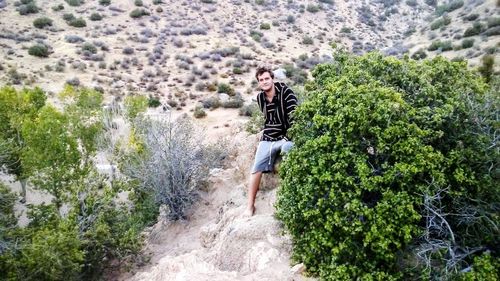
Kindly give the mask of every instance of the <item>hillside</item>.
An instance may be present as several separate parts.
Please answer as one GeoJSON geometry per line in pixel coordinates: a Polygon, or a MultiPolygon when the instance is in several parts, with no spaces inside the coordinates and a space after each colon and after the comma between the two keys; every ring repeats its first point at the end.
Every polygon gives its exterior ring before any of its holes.
{"type": "MultiPolygon", "coordinates": [[[[268,63],[280,73],[278,80],[284,80],[299,93],[314,66],[322,62],[331,60],[332,43],[340,44],[357,55],[377,49],[387,55],[421,58],[440,55],[457,60],[467,59],[470,67],[478,67],[484,55],[493,55],[498,70],[500,39],[500,0],[435,1],[429,0],[321,0],[317,1],[295,0],[98,0],[28,0],[14,1],[0,0],[0,81],[2,85],[11,84],[18,88],[39,86],[48,92],[50,103],[59,104],[57,95],[66,84],[93,88],[103,93],[105,103],[120,102],[128,95],[144,95],[161,106],[150,108],[148,114],[163,117],[166,110],[176,117],[187,112],[191,117],[196,107],[205,109],[207,114],[196,122],[207,129],[207,142],[225,139],[232,144],[230,158],[223,169],[212,170],[208,190],[203,191],[200,199],[190,211],[188,220],[168,223],[160,222],[146,231],[146,245],[142,252],[151,258],[150,263],[134,267],[132,271],[110,272],[109,280],[281,280],[303,280],[300,265],[291,269],[290,262],[291,239],[282,233],[282,227],[274,217],[277,177],[269,176],[257,198],[257,214],[251,218],[242,217],[241,212],[245,202],[249,170],[257,140],[256,136],[243,132],[249,117],[241,116],[238,108],[251,104],[258,90],[254,75],[255,66],[268,63]]],[[[37,193],[29,189],[28,203],[39,203],[44,200],[34,197],[37,193]]],[[[25,205],[16,202],[16,210],[26,211],[25,205]]],[[[26,213],[22,214],[22,225],[26,224],[26,213]]],[[[5,182],[13,179],[2,176],[5,182]]]]}

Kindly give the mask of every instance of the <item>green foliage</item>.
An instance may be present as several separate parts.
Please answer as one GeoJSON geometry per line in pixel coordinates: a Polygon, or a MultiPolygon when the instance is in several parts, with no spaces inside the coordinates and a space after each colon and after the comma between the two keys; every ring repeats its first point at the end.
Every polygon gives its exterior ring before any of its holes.
{"type": "Polygon", "coordinates": [[[80,28],[82,27],[86,27],[86,23],[85,19],[81,18],[76,18],[66,22],[71,26],[80,28]]]}
{"type": "Polygon", "coordinates": [[[260,42],[262,37],[263,37],[264,34],[261,32],[253,30],[251,30],[250,33],[250,37],[257,42],[260,42]]]}
{"type": "Polygon", "coordinates": [[[87,51],[93,54],[97,53],[97,48],[91,43],[86,42],[88,43],[84,43],[81,48],[82,48],[82,51],[87,51]]]}
{"type": "Polygon", "coordinates": [[[225,93],[231,96],[233,96],[235,93],[234,89],[228,84],[224,83],[219,83],[217,86],[217,92],[220,93],[225,93]]]}
{"type": "Polygon", "coordinates": [[[130,121],[134,119],[140,114],[146,111],[148,106],[148,100],[145,96],[141,96],[137,95],[139,96],[127,96],[125,99],[124,103],[126,112],[126,116],[130,121]]]}
{"type": "Polygon", "coordinates": [[[466,39],[462,40],[461,44],[461,48],[463,49],[470,48],[474,45],[474,39],[466,39]]]}
{"type": "MultiPolygon", "coordinates": [[[[339,52],[335,54],[333,63],[318,65],[313,72],[314,79],[306,88],[309,98],[295,110],[294,124],[290,131],[295,146],[283,163],[280,173],[282,179],[278,194],[276,214],[293,238],[293,259],[304,263],[308,271],[324,280],[409,280],[414,272],[425,279],[449,272],[462,270],[466,264],[456,262],[451,265],[442,261],[453,254],[443,247],[441,256],[432,254],[422,261],[416,254],[435,240],[462,250],[494,245],[499,243],[497,211],[494,206],[500,197],[493,167],[499,167],[499,152],[490,126],[498,122],[497,107],[486,109],[488,104],[484,99],[486,85],[462,63],[452,63],[440,57],[419,62],[407,58],[402,60],[373,53],[358,57],[339,52]],[[454,234],[451,240],[447,230],[428,228],[431,211],[442,213],[454,234]],[[467,222],[461,219],[468,208],[481,211],[483,216],[467,222]],[[439,201],[428,203],[431,197],[439,201]]],[[[474,252],[467,252],[468,258],[474,257],[474,252]]]]}
{"type": "Polygon", "coordinates": [[[499,280],[500,272],[500,259],[497,257],[492,257],[490,252],[486,252],[479,256],[475,257],[471,272],[461,274],[458,279],[461,281],[468,281],[495,280],[495,281],[499,280]]]}
{"type": "Polygon", "coordinates": [[[52,10],[56,12],[64,9],[64,5],[63,4],[60,4],[52,6],[52,10]]]}
{"type": "Polygon", "coordinates": [[[484,25],[479,22],[475,22],[472,27],[467,28],[465,31],[463,36],[466,37],[468,37],[478,35],[483,31],[484,31],[484,25]]]}
{"type": "Polygon", "coordinates": [[[196,106],[194,110],[193,115],[194,117],[199,119],[200,118],[206,117],[207,114],[206,113],[202,106],[196,106]]]}
{"type": "Polygon", "coordinates": [[[445,13],[449,13],[457,9],[462,7],[464,5],[464,1],[462,0],[453,0],[446,4],[440,5],[436,7],[435,13],[439,16],[443,15],[445,13]]]}
{"type": "Polygon", "coordinates": [[[268,30],[271,29],[271,25],[268,23],[261,23],[260,25],[260,29],[264,30],[268,30]]]}
{"type": "Polygon", "coordinates": [[[47,26],[52,26],[53,20],[47,17],[41,17],[39,18],[38,18],[33,21],[33,25],[37,28],[43,28],[47,26]]]}
{"type": "Polygon", "coordinates": [[[494,71],[494,64],[495,56],[493,55],[484,55],[481,60],[482,65],[478,69],[481,74],[487,83],[489,83],[492,79],[494,71]]]}
{"type": "Polygon", "coordinates": [[[161,105],[161,103],[158,97],[150,95],[148,99],[148,107],[152,107],[155,108],[161,105]]]}
{"type": "Polygon", "coordinates": [[[451,22],[451,18],[448,16],[444,16],[432,22],[430,26],[431,30],[433,30],[444,27],[445,26],[450,24],[451,22]]]}
{"type": "Polygon", "coordinates": [[[28,54],[39,57],[48,57],[49,53],[47,46],[43,44],[35,44],[28,49],[28,54]]]}
{"type": "Polygon", "coordinates": [[[500,26],[500,17],[489,17],[487,20],[487,27],[490,28],[498,26],[500,26]]]}
{"type": "Polygon", "coordinates": [[[82,0],[65,0],[66,3],[68,3],[68,5],[76,7],[82,5],[84,1],[82,0]]]}
{"type": "Polygon", "coordinates": [[[142,7],[143,5],[143,4],[142,0],[135,0],[134,2],[135,6],[142,7]]]}
{"type": "Polygon", "coordinates": [[[420,49],[418,50],[414,53],[412,54],[411,58],[415,60],[419,60],[423,59],[427,57],[427,54],[424,49],[420,49]]]}
{"type": "Polygon", "coordinates": [[[137,8],[130,12],[130,17],[135,18],[139,18],[143,16],[150,15],[150,13],[146,10],[142,8],[137,8]]]}
{"type": "Polygon", "coordinates": [[[74,15],[71,13],[66,13],[64,14],[63,15],[63,19],[67,22],[71,21],[75,19],[76,19],[74,15]]]}
{"type": "Polygon", "coordinates": [[[18,11],[20,15],[34,14],[39,12],[39,8],[36,5],[34,1],[30,2],[26,3],[28,4],[21,5],[17,8],[17,12],[18,11]]]}
{"type": "Polygon", "coordinates": [[[287,77],[292,80],[293,83],[298,84],[302,84],[306,82],[307,80],[307,72],[301,69],[296,67],[292,64],[286,64],[282,66],[285,70],[287,77]]]}
{"type": "Polygon", "coordinates": [[[99,21],[103,19],[103,16],[99,13],[92,13],[90,17],[88,18],[92,21],[99,21]]]}
{"type": "Polygon", "coordinates": [[[320,9],[319,5],[312,4],[308,4],[306,8],[307,11],[311,13],[316,13],[320,11],[320,9]]]}
{"type": "Polygon", "coordinates": [[[99,0],[99,4],[105,6],[107,6],[111,4],[111,0],[99,0]]]}
{"type": "Polygon", "coordinates": [[[306,35],[306,37],[305,35],[302,39],[302,44],[307,45],[312,45],[314,42],[312,37],[306,35]]]}
{"type": "Polygon", "coordinates": [[[431,45],[426,49],[429,51],[434,51],[438,50],[443,52],[445,51],[449,51],[453,49],[452,44],[450,40],[444,41],[436,40],[431,43],[431,45]]]}

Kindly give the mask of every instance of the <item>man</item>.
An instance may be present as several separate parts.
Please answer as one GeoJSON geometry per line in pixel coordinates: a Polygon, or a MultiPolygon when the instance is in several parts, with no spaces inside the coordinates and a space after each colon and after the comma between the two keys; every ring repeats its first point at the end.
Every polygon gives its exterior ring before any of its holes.
{"type": "Polygon", "coordinates": [[[283,83],[273,81],[274,77],[274,73],[268,67],[259,67],[256,72],[255,76],[258,82],[261,91],[257,96],[257,100],[259,107],[265,118],[264,128],[262,134],[255,156],[254,164],[252,169],[248,197],[248,202],[247,209],[245,213],[248,216],[252,216],[255,211],[255,198],[260,184],[262,173],[267,173],[272,171],[276,157],[279,152],[286,153],[292,148],[293,144],[287,136],[287,131],[290,127],[292,122],[292,118],[291,114],[295,109],[297,105],[297,99],[292,90],[283,83]]]}

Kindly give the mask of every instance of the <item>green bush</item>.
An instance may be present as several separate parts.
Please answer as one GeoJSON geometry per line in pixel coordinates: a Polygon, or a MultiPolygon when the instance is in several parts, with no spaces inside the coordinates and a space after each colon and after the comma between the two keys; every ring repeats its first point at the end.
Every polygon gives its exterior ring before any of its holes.
{"type": "Polygon", "coordinates": [[[90,17],[88,18],[92,21],[99,21],[103,19],[103,16],[101,14],[97,13],[92,13],[90,17]]]}
{"type": "Polygon", "coordinates": [[[38,18],[33,21],[33,25],[37,28],[43,28],[47,26],[52,26],[53,20],[47,17],[41,17],[39,18],[38,18]]]}
{"type": "Polygon", "coordinates": [[[99,4],[105,6],[107,6],[111,4],[111,0],[99,0],[99,4]]]}
{"type": "Polygon", "coordinates": [[[261,23],[260,25],[260,29],[264,30],[268,30],[271,29],[271,25],[268,23],[261,23]]]}
{"type": "Polygon", "coordinates": [[[443,17],[436,20],[432,22],[430,26],[431,30],[434,30],[445,26],[450,24],[451,22],[451,21],[450,17],[446,16],[443,16],[443,17]]]}
{"type": "Polygon", "coordinates": [[[155,108],[161,105],[161,103],[158,97],[153,96],[149,96],[148,103],[148,107],[152,107],[155,108]]]}
{"type": "Polygon", "coordinates": [[[474,41],[476,40],[472,39],[464,39],[463,41],[462,39],[461,45],[462,49],[470,48],[474,45],[474,41]]]}
{"type": "Polygon", "coordinates": [[[78,27],[79,28],[84,27],[86,26],[86,22],[85,19],[81,18],[76,18],[74,19],[69,21],[68,24],[69,25],[74,27],[78,27]]]}
{"type": "Polygon", "coordinates": [[[56,12],[64,9],[64,5],[63,4],[60,4],[52,6],[52,10],[56,12]]]}
{"type": "Polygon", "coordinates": [[[196,106],[194,110],[193,117],[194,115],[194,117],[199,119],[200,118],[206,117],[207,114],[206,113],[202,106],[196,106]]]}
{"type": "Polygon", "coordinates": [[[423,59],[427,57],[427,54],[424,49],[420,49],[418,50],[414,53],[412,54],[411,58],[415,60],[419,60],[423,59]]]}
{"type": "Polygon", "coordinates": [[[468,37],[478,35],[483,31],[484,31],[484,26],[479,22],[475,22],[472,27],[467,28],[465,31],[463,36],[466,37],[468,37]]]}
{"type": "Polygon", "coordinates": [[[143,5],[143,4],[142,0],[135,0],[134,2],[135,6],[142,7],[143,5]]]}
{"type": "Polygon", "coordinates": [[[39,57],[48,57],[49,53],[47,46],[46,46],[42,44],[38,44],[31,46],[28,50],[28,54],[39,57]]]}
{"type": "Polygon", "coordinates": [[[306,37],[305,35],[302,39],[302,44],[307,45],[312,45],[314,42],[312,37],[306,35],[306,37]]]}
{"type": "Polygon", "coordinates": [[[76,7],[82,5],[84,1],[82,0],[65,0],[66,3],[68,3],[68,5],[76,7]]]}
{"type": "Polygon", "coordinates": [[[462,0],[456,0],[449,2],[446,4],[440,5],[436,7],[435,13],[439,16],[443,15],[444,13],[448,13],[460,8],[464,5],[464,1],[462,0]]]}
{"type": "Polygon", "coordinates": [[[445,41],[435,40],[437,41],[433,41],[427,50],[430,51],[434,51],[439,50],[444,52],[445,51],[449,51],[453,49],[452,44],[450,40],[445,41]]]}
{"type": "Polygon", "coordinates": [[[320,11],[320,7],[318,5],[312,4],[308,4],[306,8],[307,11],[311,13],[316,13],[320,11]]]}
{"type": "Polygon", "coordinates": [[[65,21],[68,22],[73,20],[76,19],[74,15],[71,13],[64,13],[66,14],[62,14],[64,15],[62,16],[65,21]]]}
{"type": "Polygon", "coordinates": [[[36,6],[35,2],[29,2],[29,3],[19,6],[17,9],[20,15],[24,15],[37,13],[39,12],[39,8],[36,6]]]}
{"type": "Polygon", "coordinates": [[[233,96],[235,93],[234,89],[229,85],[224,83],[219,83],[217,87],[217,92],[220,93],[225,93],[231,96],[233,96]]]}
{"type": "Polygon", "coordinates": [[[130,17],[135,18],[139,18],[143,16],[150,15],[150,13],[146,10],[142,8],[136,8],[138,9],[134,9],[131,13],[130,11],[130,17]]]}
{"type": "Polygon", "coordinates": [[[82,44],[82,51],[87,51],[93,54],[97,53],[97,48],[91,43],[87,43],[89,42],[82,44]]]}
{"type": "Polygon", "coordinates": [[[296,109],[294,116],[295,123],[289,131],[295,145],[283,163],[280,171],[281,181],[277,197],[277,217],[282,221],[293,240],[293,260],[304,263],[308,271],[324,280],[412,280],[412,276],[428,280],[447,280],[446,273],[462,271],[469,264],[458,262],[463,258],[469,260],[479,253],[468,250],[499,244],[497,208],[494,202],[499,202],[498,171],[494,171],[500,162],[498,147],[491,146],[496,134],[487,129],[498,121],[498,103],[485,102],[485,85],[477,75],[466,68],[466,63],[452,63],[439,56],[432,60],[415,61],[408,59],[401,60],[371,52],[358,58],[341,52],[334,54],[332,63],[318,65],[313,71],[314,80],[305,87],[309,98],[296,109]],[[468,221],[463,220],[465,215],[480,210],[482,215],[468,221]],[[455,258],[457,253],[466,253],[465,257],[455,258]],[[434,246],[440,249],[428,251],[434,246]]]}

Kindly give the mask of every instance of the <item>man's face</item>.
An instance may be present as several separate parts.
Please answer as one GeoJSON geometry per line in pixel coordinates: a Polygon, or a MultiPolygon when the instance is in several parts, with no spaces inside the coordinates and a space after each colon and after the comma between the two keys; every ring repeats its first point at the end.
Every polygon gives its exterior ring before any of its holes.
{"type": "Polygon", "coordinates": [[[258,76],[257,75],[259,86],[263,91],[267,91],[269,90],[274,86],[273,79],[270,74],[269,72],[265,72],[258,76]]]}

